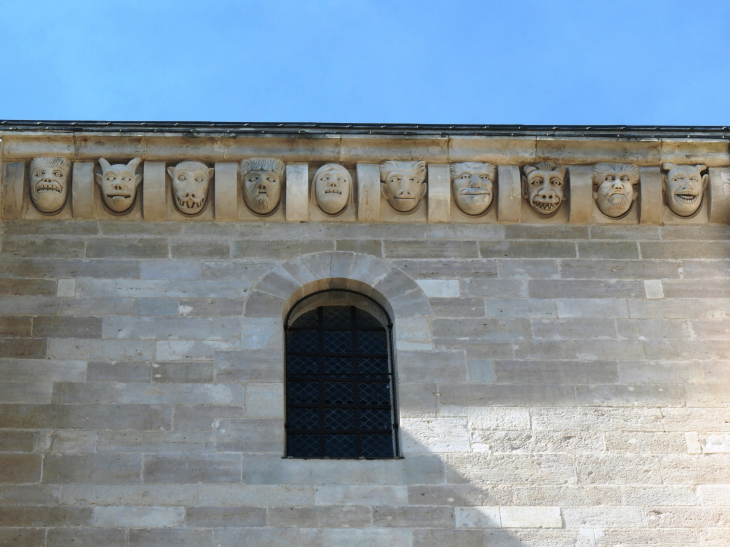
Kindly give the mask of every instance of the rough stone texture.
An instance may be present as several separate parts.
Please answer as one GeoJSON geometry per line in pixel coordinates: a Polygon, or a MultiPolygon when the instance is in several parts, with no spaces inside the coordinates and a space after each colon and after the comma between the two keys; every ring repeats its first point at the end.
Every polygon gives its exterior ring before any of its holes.
{"type": "MultiPolygon", "coordinates": [[[[0,240],[0,545],[27,547],[209,547],[286,546],[309,547],[445,547],[728,545],[730,526],[730,227],[686,221],[661,226],[658,160],[605,158],[641,164],[640,225],[618,219],[595,225],[576,224],[580,211],[571,210],[571,223],[521,224],[520,165],[498,165],[497,219],[460,223],[382,222],[378,164],[345,165],[356,175],[358,220],[332,219],[326,222],[237,221],[235,152],[205,157],[216,165],[215,208],[218,219],[165,220],[165,163],[144,160],[144,220],[23,218],[22,199],[6,189],[0,240]],[[361,290],[380,300],[393,319],[402,458],[390,461],[284,460],[284,371],[282,323],[287,310],[302,297],[328,287],[361,290]]],[[[434,220],[446,221],[448,190],[441,179],[448,161],[443,155],[426,201],[434,220]]],[[[712,164],[712,218],[726,218],[727,205],[717,204],[726,155],[712,164]]],[[[303,175],[285,196],[300,200],[299,216],[287,214],[287,220],[305,220],[306,181],[303,175]]],[[[538,162],[538,148],[562,158],[558,145],[532,140],[521,162],[538,162]]],[[[436,139],[430,146],[440,154],[465,155],[458,142],[436,139]]],[[[22,163],[5,161],[6,184],[17,185],[22,163]]],[[[422,157],[413,144],[397,158],[422,157]]],[[[149,157],[133,146],[119,157],[149,157]]],[[[458,161],[494,161],[490,154],[458,161]]]]}

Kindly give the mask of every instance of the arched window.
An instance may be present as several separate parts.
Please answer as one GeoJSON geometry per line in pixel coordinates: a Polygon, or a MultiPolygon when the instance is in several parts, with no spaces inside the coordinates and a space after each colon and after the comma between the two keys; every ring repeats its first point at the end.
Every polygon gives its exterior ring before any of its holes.
{"type": "Polygon", "coordinates": [[[395,458],[398,454],[396,429],[397,421],[391,338],[391,323],[385,310],[373,300],[361,294],[342,290],[327,290],[308,296],[295,305],[286,319],[286,455],[295,458],[395,458]]]}

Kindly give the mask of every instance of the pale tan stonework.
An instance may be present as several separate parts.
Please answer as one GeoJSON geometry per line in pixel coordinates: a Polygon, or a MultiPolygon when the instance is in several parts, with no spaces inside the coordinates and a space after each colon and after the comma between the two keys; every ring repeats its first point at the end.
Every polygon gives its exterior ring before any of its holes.
{"type": "Polygon", "coordinates": [[[727,545],[730,529],[730,159],[727,140],[656,138],[485,136],[440,132],[397,135],[348,130],[312,135],[264,133],[181,134],[167,131],[3,131],[0,242],[0,544],[16,547],[110,546],[442,547],[727,545]],[[392,322],[401,458],[392,460],[309,460],[285,458],[284,318],[300,299],[324,289],[346,289],[368,295],[383,306],[392,322]],[[63,158],[69,162],[69,197],[57,213],[38,210],[30,194],[30,165],[35,158],[63,158]],[[92,175],[114,166],[128,166],[135,157],[142,180],[130,208],[110,212],[92,175]],[[707,184],[697,211],[686,218],[675,213],[662,193],[662,177],[673,173],[669,164],[685,166],[707,184]],[[191,157],[210,173],[206,204],[190,215],[175,205],[171,175],[191,157]],[[616,213],[598,191],[607,173],[638,172],[628,210],[616,213]],[[533,174],[562,179],[562,197],[551,211],[536,211],[527,182],[533,174]],[[316,173],[337,171],[349,184],[350,196],[321,207],[316,173]],[[479,213],[486,200],[454,201],[460,187],[453,178],[465,174],[472,189],[491,188],[491,203],[479,213]],[[411,209],[396,202],[394,172],[418,189],[411,209]],[[243,176],[253,172],[277,179],[258,202],[243,176]]]}

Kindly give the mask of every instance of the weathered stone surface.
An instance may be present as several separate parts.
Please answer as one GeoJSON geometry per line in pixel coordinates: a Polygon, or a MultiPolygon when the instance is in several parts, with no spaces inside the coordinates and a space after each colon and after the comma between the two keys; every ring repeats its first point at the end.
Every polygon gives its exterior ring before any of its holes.
{"type": "Polygon", "coordinates": [[[241,455],[193,455],[181,454],[179,455],[157,455],[145,457],[143,475],[145,483],[162,484],[170,483],[175,484],[222,483],[241,482],[241,455]]]}

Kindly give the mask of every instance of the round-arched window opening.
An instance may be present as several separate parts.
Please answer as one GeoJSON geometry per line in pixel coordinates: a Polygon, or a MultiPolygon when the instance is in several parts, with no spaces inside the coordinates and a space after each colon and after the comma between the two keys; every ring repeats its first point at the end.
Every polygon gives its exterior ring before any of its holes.
{"type": "Polygon", "coordinates": [[[294,458],[393,458],[398,456],[396,406],[391,337],[392,326],[387,313],[377,302],[362,294],[343,290],[327,290],[310,295],[296,304],[286,318],[286,456],[294,458]]]}

